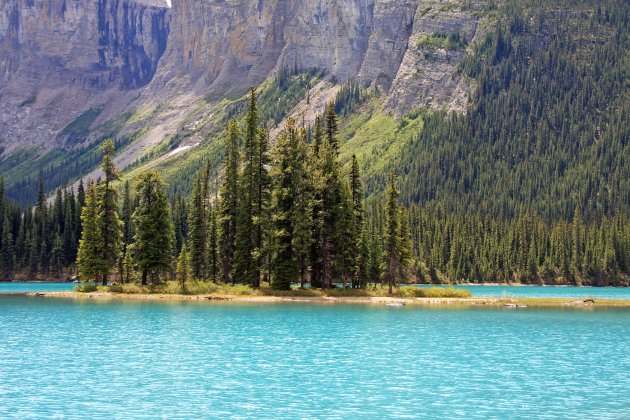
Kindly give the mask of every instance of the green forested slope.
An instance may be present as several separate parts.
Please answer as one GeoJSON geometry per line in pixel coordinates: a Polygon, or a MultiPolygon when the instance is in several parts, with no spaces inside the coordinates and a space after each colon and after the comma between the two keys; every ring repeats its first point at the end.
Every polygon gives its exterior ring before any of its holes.
{"type": "Polygon", "coordinates": [[[502,7],[498,25],[477,48],[477,52],[462,65],[462,71],[471,77],[477,87],[467,115],[451,115],[440,112],[425,116],[423,128],[380,173],[374,173],[368,183],[371,192],[382,190],[388,171],[393,170],[401,175],[403,196],[406,201],[434,205],[455,213],[478,213],[509,219],[528,211],[539,215],[548,221],[571,217],[577,205],[589,221],[627,210],[630,203],[630,167],[629,162],[630,112],[630,7],[627,2],[611,0],[603,2],[513,2],[513,4],[527,3],[529,7],[502,7]]]}
{"type": "MultiPolygon", "coordinates": [[[[624,0],[550,2],[509,0],[480,11],[492,17],[482,39],[470,45],[473,51],[459,68],[474,88],[466,114],[417,109],[399,120],[383,111],[380,93],[349,84],[337,95],[335,109],[339,116],[339,157],[342,177],[348,175],[353,154],[361,166],[368,206],[365,229],[361,234],[362,252],[369,256],[362,266],[369,267],[369,281],[382,279],[384,220],[383,207],[384,193],[392,172],[398,175],[401,198],[409,208],[410,235],[413,243],[410,279],[429,282],[512,282],[630,285],[630,151],[628,143],[630,136],[630,5],[624,0]]],[[[61,192],[50,210],[45,207],[43,189],[32,176],[28,183],[11,183],[10,188],[39,197],[37,211],[26,210],[28,217],[21,220],[18,209],[6,203],[6,221],[0,212],[3,239],[21,258],[10,261],[23,272],[61,272],[61,267],[73,264],[79,233],[78,212],[61,192]]],[[[131,168],[126,176],[132,180],[148,168],[158,169],[169,185],[178,251],[189,235],[187,198],[199,171],[206,166],[207,197],[214,197],[222,167],[226,122],[231,118],[244,119],[246,100],[242,98],[215,105],[217,112],[203,142],[179,159],[151,160],[178,144],[177,137],[131,168]]],[[[284,71],[258,89],[259,122],[266,127],[279,123],[323,76],[315,70],[306,73],[284,71]]],[[[95,165],[94,151],[80,155],[80,165],[95,165]]],[[[305,138],[312,142],[315,128],[306,126],[305,138]]],[[[53,179],[54,165],[44,171],[46,181],[53,179]]]]}

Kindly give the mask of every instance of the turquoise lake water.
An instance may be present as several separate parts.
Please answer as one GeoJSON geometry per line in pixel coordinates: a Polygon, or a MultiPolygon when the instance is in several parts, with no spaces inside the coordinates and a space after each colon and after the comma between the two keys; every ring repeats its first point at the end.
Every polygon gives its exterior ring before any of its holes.
{"type": "MultiPolygon", "coordinates": [[[[483,286],[454,286],[454,288],[470,290],[473,296],[478,297],[500,297],[504,295],[508,297],[533,297],[556,298],[585,298],[590,297],[604,299],[630,299],[630,288],[616,287],[577,287],[555,286],[483,286]]],[[[420,286],[423,287],[433,287],[431,286],[420,286]]]]}
{"type": "Polygon", "coordinates": [[[70,291],[74,289],[75,284],[71,283],[55,283],[43,282],[39,283],[13,282],[9,283],[5,282],[0,282],[0,294],[5,293],[18,293],[37,292],[66,291],[70,291]]]}
{"type": "MultiPolygon", "coordinates": [[[[470,290],[475,297],[499,297],[505,295],[508,297],[549,297],[572,298],[584,298],[589,297],[607,299],[630,299],[630,288],[599,287],[573,287],[551,286],[540,287],[538,286],[455,286],[455,288],[470,290]]],[[[75,285],[71,283],[4,283],[0,282],[0,294],[5,293],[19,293],[34,292],[57,291],[68,291],[73,290],[75,285]]],[[[421,287],[433,287],[431,286],[418,286],[421,287]]]]}
{"type": "Polygon", "coordinates": [[[136,302],[99,302],[0,296],[0,418],[225,418],[414,418],[554,418],[613,419],[630,418],[630,310],[529,309],[477,308],[468,309],[286,304],[278,305],[136,302]]]}

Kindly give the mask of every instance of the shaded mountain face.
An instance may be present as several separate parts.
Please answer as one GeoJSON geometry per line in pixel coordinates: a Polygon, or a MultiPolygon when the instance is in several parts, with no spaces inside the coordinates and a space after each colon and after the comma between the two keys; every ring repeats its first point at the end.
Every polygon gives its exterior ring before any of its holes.
{"type": "Polygon", "coordinates": [[[80,113],[92,108],[110,107],[110,113],[120,112],[132,97],[128,92],[144,87],[153,79],[158,63],[166,48],[169,31],[168,9],[148,2],[101,0],[7,0],[0,5],[0,143],[6,148],[28,145],[58,146],[57,134],[80,113]]]}
{"type": "MultiPolygon", "coordinates": [[[[353,81],[376,86],[385,94],[387,110],[399,115],[421,105],[464,109],[467,88],[454,72],[465,53],[460,50],[446,51],[427,60],[417,48],[419,38],[438,32],[463,34],[470,40],[476,35],[478,19],[472,13],[457,6],[459,2],[400,0],[243,0],[235,1],[203,0],[5,0],[0,6],[0,143],[6,156],[14,149],[25,146],[72,147],[91,139],[86,136],[68,134],[67,126],[87,114],[79,123],[85,126],[85,132],[132,108],[148,104],[169,104],[184,96],[186,105],[205,95],[218,99],[243,93],[249,85],[258,85],[282,68],[319,69],[337,83],[353,81]]],[[[154,144],[172,135],[178,121],[150,141],[154,144]]]]}

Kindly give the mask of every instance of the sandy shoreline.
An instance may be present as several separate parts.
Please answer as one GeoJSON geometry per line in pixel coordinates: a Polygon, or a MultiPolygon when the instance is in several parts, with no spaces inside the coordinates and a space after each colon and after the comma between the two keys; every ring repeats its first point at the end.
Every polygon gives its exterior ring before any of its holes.
{"type": "Polygon", "coordinates": [[[630,300],[559,298],[511,298],[507,299],[495,298],[412,298],[386,297],[332,297],[328,296],[314,297],[282,296],[248,296],[208,295],[149,294],[128,294],[97,292],[88,293],[74,292],[29,292],[21,295],[39,298],[50,298],[103,301],[176,301],[182,301],[212,303],[274,304],[285,303],[330,304],[369,305],[394,306],[487,306],[516,308],[539,307],[573,307],[596,308],[625,307],[630,308],[630,300]]]}

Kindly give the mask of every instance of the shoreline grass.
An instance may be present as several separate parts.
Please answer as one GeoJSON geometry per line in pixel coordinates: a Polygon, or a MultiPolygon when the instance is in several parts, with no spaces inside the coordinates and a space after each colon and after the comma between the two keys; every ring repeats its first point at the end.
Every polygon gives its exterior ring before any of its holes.
{"type": "Polygon", "coordinates": [[[410,286],[403,286],[396,289],[394,294],[390,296],[386,287],[371,287],[364,289],[343,289],[339,288],[327,290],[300,288],[294,288],[288,291],[280,291],[265,287],[253,289],[245,285],[225,285],[208,282],[188,282],[186,292],[182,293],[180,283],[170,282],[164,284],[143,286],[136,284],[130,284],[110,286],[96,286],[88,291],[26,293],[31,296],[82,299],[86,298],[97,299],[184,301],[229,301],[237,303],[321,303],[344,304],[389,304],[419,306],[460,306],[464,307],[479,306],[519,308],[575,308],[579,309],[630,308],[630,300],[616,299],[521,297],[502,298],[498,297],[474,297],[466,290],[447,288],[418,288],[410,286]]]}
{"type": "Polygon", "coordinates": [[[335,288],[326,290],[310,288],[294,288],[290,290],[276,290],[266,287],[255,289],[249,286],[240,284],[233,285],[199,281],[187,281],[184,290],[179,282],[170,281],[165,283],[153,285],[140,285],[135,283],[127,284],[118,284],[110,286],[99,286],[92,284],[86,284],[75,287],[75,292],[84,293],[104,293],[146,295],[156,294],[194,296],[199,295],[232,296],[252,297],[261,296],[284,297],[390,297],[404,298],[456,298],[463,299],[472,297],[471,291],[466,290],[440,287],[420,288],[409,286],[402,286],[394,289],[394,293],[390,296],[387,287],[379,286],[372,286],[362,289],[349,289],[335,288]]]}

